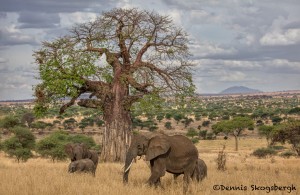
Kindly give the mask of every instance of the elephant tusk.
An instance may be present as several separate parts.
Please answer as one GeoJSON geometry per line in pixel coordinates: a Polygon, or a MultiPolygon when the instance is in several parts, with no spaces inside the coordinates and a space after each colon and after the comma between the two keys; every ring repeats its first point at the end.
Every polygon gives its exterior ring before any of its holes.
{"type": "MultiPolygon", "coordinates": [[[[129,171],[130,167],[132,166],[133,160],[132,160],[130,164],[126,170],[124,171],[125,173],[129,171]]],[[[124,166],[124,168],[125,168],[125,167],[124,166]]]]}

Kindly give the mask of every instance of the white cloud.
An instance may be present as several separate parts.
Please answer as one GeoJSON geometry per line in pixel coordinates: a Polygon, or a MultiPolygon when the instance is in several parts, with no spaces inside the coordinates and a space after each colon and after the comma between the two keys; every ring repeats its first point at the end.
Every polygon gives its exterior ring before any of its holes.
{"type": "Polygon", "coordinates": [[[96,19],[97,15],[96,13],[82,12],[75,12],[71,13],[61,13],[59,14],[61,19],[61,26],[64,27],[69,27],[74,25],[75,24],[83,23],[85,22],[92,21],[96,19]]]}
{"type": "Polygon", "coordinates": [[[300,42],[300,29],[290,29],[286,30],[282,30],[278,31],[270,32],[265,35],[260,39],[260,43],[265,46],[269,46],[284,45],[291,45],[296,44],[300,42]]]}
{"type": "Polygon", "coordinates": [[[226,82],[238,81],[242,81],[246,79],[246,75],[244,73],[237,71],[232,72],[232,71],[229,72],[226,71],[222,73],[224,74],[220,77],[220,79],[218,80],[226,82]]]}

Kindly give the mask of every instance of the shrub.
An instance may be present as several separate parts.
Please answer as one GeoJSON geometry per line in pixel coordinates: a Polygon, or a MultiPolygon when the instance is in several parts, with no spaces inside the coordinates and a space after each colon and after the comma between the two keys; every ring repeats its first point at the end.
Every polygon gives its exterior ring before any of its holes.
{"type": "Polygon", "coordinates": [[[170,129],[168,130],[172,129],[172,125],[171,122],[166,122],[164,126],[166,127],[164,128],[170,129]]]}
{"type": "Polygon", "coordinates": [[[171,113],[166,113],[165,118],[169,120],[171,119],[172,115],[171,113]]]}
{"type": "Polygon", "coordinates": [[[97,147],[93,139],[90,137],[83,135],[75,135],[73,136],[63,131],[56,131],[38,142],[37,145],[36,150],[42,157],[51,158],[54,163],[55,159],[56,161],[60,160],[64,160],[68,157],[67,156],[64,151],[64,146],[68,143],[84,143],[88,148],[92,148],[97,149],[97,147]]]}
{"type": "Polygon", "coordinates": [[[187,134],[186,132],[186,136],[191,137],[198,136],[198,132],[193,128],[189,128],[187,134]]]}
{"type": "Polygon", "coordinates": [[[16,118],[12,116],[7,116],[1,120],[0,123],[0,127],[7,129],[10,129],[20,124],[20,121],[16,118]]]}
{"type": "Polygon", "coordinates": [[[207,133],[206,138],[208,140],[212,140],[216,139],[216,135],[214,133],[210,132],[211,133],[207,133]]]}
{"type": "Polygon", "coordinates": [[[199,143],[199,138],[198,137],[194,137],[192,138],[191,139],[191,140],[194,144],[199,143]]]}
{"type": "Polygon", "coordinates": [[[35,147],[35,138],[34,136],[29,129],[22,127],[15,127],[12,131],[15,135],[12,137],[8,139],[3,142],[3,148],[4,152],[8,154],[11,158],[12,157],[16,158],[19,163],[21,160],[25,162],[34,155],[32,154],[31,150],[35,147]]]}
{"type": "Polygon", "coordinates": [[[268,156],[272,156],[276,154],[277,153],[274,149],[270,148],[261,148],[257,149],[251,154],[259,158],[266,158],[268,156]]]}
{"type": "Polygon", "coordinates": [[[203,131],[199,131],[199,136],[203,138],[201,139],[204,139],[205,141],[207,134],[207,130],[201,130],[203,131]]]}
{"type": "Polygon", "coordinates": [[[296,154],[292,151],[284,151],[286,152],[282,152],[280,155],[281,157],[286,158],[290,158],[292,156],[296,156],[296,154]]]}
{"type": "Polygon", "coordinates": [[[202,122],[202,126],[206,127],[209,126],[210,122],[210,121],[207,120],[202,122]]]}

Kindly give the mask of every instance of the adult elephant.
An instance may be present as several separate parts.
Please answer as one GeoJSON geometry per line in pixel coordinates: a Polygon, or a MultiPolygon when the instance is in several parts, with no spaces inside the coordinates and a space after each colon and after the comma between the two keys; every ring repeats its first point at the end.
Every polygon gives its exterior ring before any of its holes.
{"type": "Polygon", "coordinates": [[[95,170],[97,168],[98,162],[98,155],[97,151],[93,150],[89,150],[85,144],[81,143],[70,143],[65,145],[65,151],[67,155],[68,155],[72,162],[78,160],[84,159],[88,159],[92,160],[95,166],[95,170]]]}
{"type": "Polygon", "coordinates": [[[147,182],[151,185],[160,185],[160,178],[165,175],[166,171],[173,174],[184,174],[184,187],[183,189],[186,193],[189,181],[189,180],[195,169],[198,157],[198,150],[191,141],[191,140],[184,136],[180,135],[169,136],[165,135],[157,135],[151,138],[139,134],[137,135],[133,135],[131,144],[126,155],[124,175],[123,176],[123,182],[126,183],[128,182],[128,177],[130,169],[133,159],[139,156],[145,155],[147,161],[150,161],[151,171],[151,175],[147,182]]]}

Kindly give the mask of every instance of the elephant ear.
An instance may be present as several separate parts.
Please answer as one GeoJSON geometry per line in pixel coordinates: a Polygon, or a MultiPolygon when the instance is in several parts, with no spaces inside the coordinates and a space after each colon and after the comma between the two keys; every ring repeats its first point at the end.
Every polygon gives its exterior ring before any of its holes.
{"type": "Polygon", "coordinates": [[[64,150],[65,148],[65,153],[69,155],[70,156],[74,155],[73,154],[73,149],[74,145],[70,143],[69,143],[65,145],[64,150]]]}
{"type": "Polygon", "coordinates": [[[167,153],[170,148],[170,145],[168,140],[162,137],[158,136],[150,139],[149,142],[148,148],[146,154],[146,159],[147,161],[151,160],[160,155],[167,153]]]}
{"type": "Polygon", "coordinates": [[[88,148],[84,143],[80,143],[80,145],[82,149],[83,155],[82,153],[83,157],[84,158],[89,158],[89,153],[90,155],[88,148]]]}

